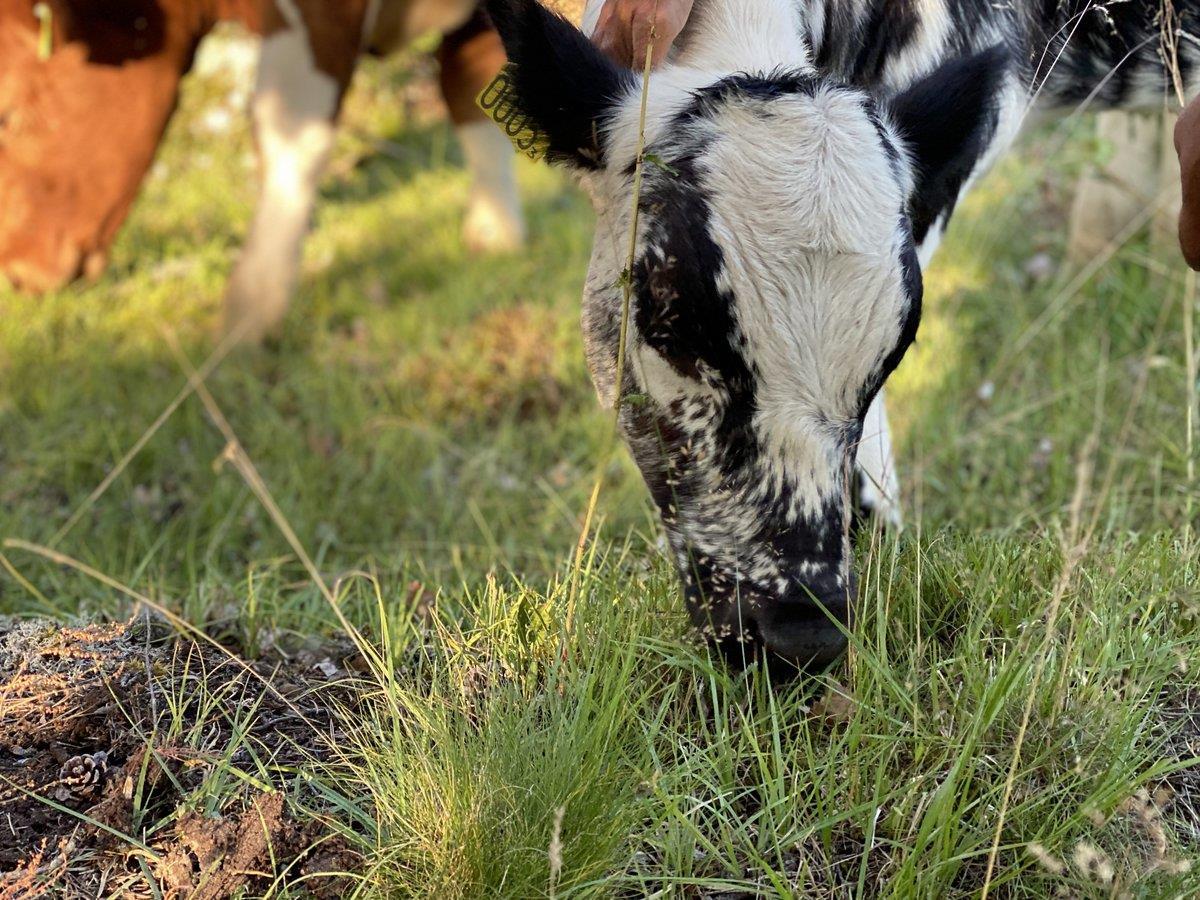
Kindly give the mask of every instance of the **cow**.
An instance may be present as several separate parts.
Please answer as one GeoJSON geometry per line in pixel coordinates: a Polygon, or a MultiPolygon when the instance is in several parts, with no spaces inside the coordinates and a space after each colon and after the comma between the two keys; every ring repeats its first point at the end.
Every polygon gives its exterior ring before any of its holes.
{"type": "Polygon", "coordinates": [[[244,336],[255,337],[277,324],[294,284],[300,247],[322,165],[332,143],[335,120],[357,62],[364,52],[387,52],[430,30],[446,34],[439,51],[440,84],[475,182],[463,232],[472,249],[503,250],[520,244],[524,233],[508,146],[488,125],[472,101],[505,61],[498,38],[473,0],[124,0],[120,3],[85,0],[45,0],[36,16],[31,0],[0,0],[0,276],[21,289],[54,290],[81,276],[94,277],[106,268],[109,249],[130,209],[174,109],[182,76],[191,68],[199,42],[218,22],[233,21],[264,37],[253,115],[263,178],[262,199],[227,293],[227,320],[247,321],[244,336]]]}
{"type": "MultiPolygon", "coordinates": [[[[1105,107],[1163,104],[1171,79],[1191,84],[1197,53],[1181,38],[1196,33],[1198,0],[1176,0],[1164,22],[1162,4],[967,0],[696,0],[690,21],[648,86],[643,174],[632,267],[627,269],[643,77],[604,58],[581,32],[531,0],[488,0],[489,9],[514,67],[509,77],[512,100],[541,135],[549,161],[574,172],[592,198],[598,225],[582,303],[588,365],[601,402],[617,409],[620,429],[657,507],[692,619],[711,644],[736,665],[758,659],[777,676],[827,667],[845,651],[856,589],[851,556],[852,498],[884,519],[899,515],[881,389],[918,334],[923,272],[962,194],[1012,142],[1028,112],[1070,108],[1089,99],[1105,107]]],[[[583,31],[595,24],[601,3],[590,0],[583,31]]]]}
{"type": "Polygon", "coordinates": [[[52,0],[42,5],[40,21],[30,0],[0,0],[0,274],[18,287],[36,291],[56,289],[80,276],[96,276],[106,267],[108,251],[133,202],[176,103],[179,79],[189,68],[199,40],[219,20],[237,21],[257,30],[260,20],[257,0],[131,0],[122,4],[52,0]]]}

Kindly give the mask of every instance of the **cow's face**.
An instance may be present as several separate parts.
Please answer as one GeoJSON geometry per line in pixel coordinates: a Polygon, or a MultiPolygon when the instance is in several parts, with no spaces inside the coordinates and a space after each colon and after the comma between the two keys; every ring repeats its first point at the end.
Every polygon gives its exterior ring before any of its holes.
{"type": "MultiPolygon", "coordinates": [[[[627,274],[641,90],[633,75],[609,67],[579,36],[531,1],[492,4],[516,71],[519,100],[549,138],[551,157],[580,171],[599,218],[582,313],[589,365],[602,402],[611,406],[620,391],[620,427],[661,513],[692,617],[708,638],[736,663],[759,656],[783,669],[824,667],[842,652],[854,585],[850,565],[848,484],[867,407],[915,337],[923,291],[909,213],[914,190],[935,189],[938,175],[914,159],[900,117],[857,90],[822,80],[807,70],[721,76],[684,69],[664,70],[651,85],[644,172],[632,269],[627,274]],[[617,370],[626,289],[630,298],[624,371],[617,370]],[[579,97],[595,97],[590,111],[579,97]]],[[[916,99],[923,116],[940,88],[897,104],[902,113],[916,99]]],[[[960,141],[942,132],[936,157],[960,141]]]]}

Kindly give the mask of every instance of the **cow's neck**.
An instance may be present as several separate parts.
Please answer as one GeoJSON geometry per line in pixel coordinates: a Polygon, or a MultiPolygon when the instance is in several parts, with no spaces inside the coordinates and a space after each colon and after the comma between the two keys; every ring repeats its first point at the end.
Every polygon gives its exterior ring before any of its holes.
{"type": "MultiPolygon", "coordinates": [[[[1184,95],[1194,96],[1200,64],[1200,48],[1188,35],[1200,35],[1200,0],[1138,0],[1100,4],[1091,0],[932,0],[797,0],[816,68],[824,74],[861,87],[886,99],[950,60],[1000,45],[1010,50],[1010,75],[996,103],[995,117],[976,166],[960,185],[959,195],[1006,150],[1032,107],[1038,114],[1053,115],[1088,104],[1092,108],[1158,108],[1174,97],[1173,78],[1163,62],[1163,50],[1176,51],[1184,95]],[[1169,9],[1171,27],[1164,29],[1163,8],[1169,9]]],[[[922,264],[929,263],[958,199],[951,196],[925,212],[930,226],[918,243],[922,264]]]]}

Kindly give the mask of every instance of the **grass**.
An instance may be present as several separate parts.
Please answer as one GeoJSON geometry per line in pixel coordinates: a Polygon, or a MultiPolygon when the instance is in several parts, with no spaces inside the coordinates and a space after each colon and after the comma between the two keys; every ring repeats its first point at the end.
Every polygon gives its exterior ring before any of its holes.
{"type": "MultiPolygon", "coordinates": [[[[366,896],[979,896],[1097,896],[1186,897],[1200,891],[1193,772],[1200,568],[1184,319],[1185,286],[1173,249],[1138,235],[1086,280],[1030,275],[1025,264],[1038,252],[1062,257],[1063,209],[1089,142],[1056,129],[1035,135],[969,198],[930,273],[920,340],[889,385],[911,524],[900,537],[868,536],[860,548],[861,610],[848,663],[819,683],[779,689],[716,667],[689,639],[673,575],[657,551],[654,515],[631,463],[617,456],[600,502],[601,529],[587,556],[576,628],[564,632],[568,566],[611,418],[593,399],[576,322],[591,233],[586,201],[548,169],[521,168],[533,239],[521,256],[472,260],[457,238],[467,187],[445,125],[425,115],[411,60],[372,65],[356,90],[306,254],[302,290],[277,343],[229,359],[207,384],[348,619],[388,661],[364,680],[343,741],[313,745],[313,809],[364,853],[359,889],[366,896]]],[[[210,351],[222,284],[248,220],[253,195],[244,125],[212,135],[203,115],[231,86],[192,79],[155,171],[99,283],[39,299],[0,292],[0,535],[45,544],[186,382],[171,340],[197,362],[210,351]]],[[[250,657],[339,632],[329,605],[234,466],[223,463],[226,441],[191,397],[55,548],[137,591],[250,657]]],[[[130,598],[77,570],[10,547],[0,585],[0,612],[73,621],[127,617],[130,598]]],[[[205,718],[236,720],[231,755],[249,711],[203,693],[167,711],[162,739],[206,747],[205,718]]],[[[213,813],[245,782],[272,783],[266,750],[246,772],[220,764],[192,805],[213,813]]]]}

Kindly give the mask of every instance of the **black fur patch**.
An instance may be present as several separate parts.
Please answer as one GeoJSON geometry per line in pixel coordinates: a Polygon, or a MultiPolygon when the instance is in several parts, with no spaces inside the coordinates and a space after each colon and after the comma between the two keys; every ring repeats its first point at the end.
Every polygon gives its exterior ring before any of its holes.
{"type": "Polygon", "coordinates": [[[888,134],[880,117],[876,103],[869,97],[864,97],[864,109],[879,138],[881,145],[888,160],[889,166],[894,176],[900,177],[901,156],[899,151],[888,134]]]}
{"type": "MultiPolygon", "coordinates": [[[[889,66],[913,46],[923,27],[921,20],[922,5],[912,0],[823,0],[824,26],[821,34],[809,34],[815,54],[815,63],[822,72],[848,84],[874,91],[903,88],[905,84],[889,84],[889,66]]],[[[955,25],[940,56],[930,58],[923,74],[935,67],[941,60],[972,52],[978,31],[969,27],[969,23],[979,24],[981,16],[989,18],[1004,14],[994,11],[1003,4],[991,4],[989,0],[944,0],[948,13],[955,25]]]]}
{"type": "Polygon", "coordinates": [[[695,161],[702,148],[694,147],[692,151],[670,159],[670,172],[655,173],[645,186],[640,205],[648,223],[643,254],[634,269],[637,306],[634,319],[639,333],[680,375],[695,380],[711,377],[729,398],[718,431],[722,471],[729,475],[751,462],[758,451],[751,420],[757,407],[755,375],[736,338],[739,332],[734,314],[735,297],[717,288],[716,280],[724,262],[720,248],[712,241],[708,225],[711,218],[695,161]]]}
{"type": "Polygon", "coordinates": [[[901,264],[903,268],[903,286],[909,302],[903,314],[900,337],[895,347],[884,359],[875,377],[859,396],[859,421],[865,416],[871,403],[915,341],[921,318],[923,303],[923,277],[913,236],[910,230],[901,251],[901,264]]]}
{"type": "Polygon", "coordinates": [[[1008,64],[1008,50],[997,46],[965,58],[950,61],[891,100],[889,107],[892,119],[905,139],[916,166],[916,181],[910,209],[915,240],[920,244],[938,217],[948,217],[953,210],[963,186],[988,148],[996,126],[998,92],[1008,64]]]}
{"type": "MultiPolygon", "coordinates": [[[[1170,85],[1163,64],[1163,49],[1172,40],[1164,31],[1164,0],[1134,0],[1130,2],[1084,2],[1080,0],[1043,0],[1041,15],[1035,18],[1029,38],[1031,88],[1041,91],[1049,102],[1071,106],[1090,100],[1100,107],[1119,107],[1131,99],[1135,84],[1158,81],[1165,95],[1170,85]]],[[[1180,31],[1195,35],[1200,24],[1200,4],[1195,0],[1165,0],[1173,6],[1175,23],[1180,31]]],[[[1194,65],[1195,52],[1185,37],[1174,43],[1183,81],[1187,85],[1194,65]]]]}
{"type": "Polygon", "coordinates": [[[616,66],[568,21],[544,8],[537,0],[487,0],[486,7],[504,43],[509,60],[515,64],[514,85],[523,110],[549,138],[548,160],[590,169],[602,166],[603,145],[600,137],[620,98],[637,88],[637,79],[631,71],[616,66]]]}
{"type": "MultiPolygon", "coordinates": [[[[917,78],[928,73],[942,62],[971,55],[998,41],[1008,48],[1020,79],[1044,105],[1072,106],[1089,99],[1097,107],[1121,107],[1134,98],[1134,88],[1157,84],[1166,96],[1171,86],[1163,64],[1166,55],[1174,55],[1185,85],[1190,84],[1200,55],[1186,35],[1200,36],[1200,0],[938,0],[951,24],[939,44],[928,43],[926,59],[916,61],[917,78]],[[1164,11],[1169,6],[1177,34],[1165,30],[1164,11]]],[[[911,58],[902,68],[894,65],[921,38],[921,7],[910,0],[816,0],[824,18],[819,34],[810,28],[808,34],[819,70],[843,81],[878,92],[902,90],[908,86],[893,73],[914,71],[911,58]]]]}
{"type": "Polygon", "coordinates": [[[766,102],[795,94],[812,95],[820,83],[812,73],[786,69],[778,69],[768,72],[752,74],[746,73],[733,74],[695,92],[693,103],[678,116],[677,123],[681,125],[694,119],[709,116],[719,107],[732,102],[749,101],[766,102]]]}
{"type": "Polygon", "coordinates": [[[872,0],[853,65],[856,83],[877,83],[883,76],[886,63],[904,51],[912,40],[919,26],[919,12],[916,0],[872,0]]]}

